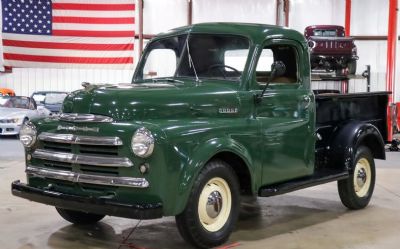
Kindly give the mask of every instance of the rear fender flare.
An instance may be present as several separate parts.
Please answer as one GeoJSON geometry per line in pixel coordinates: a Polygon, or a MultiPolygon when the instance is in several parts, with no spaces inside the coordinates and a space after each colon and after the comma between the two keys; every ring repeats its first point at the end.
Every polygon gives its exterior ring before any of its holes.
{"type": "Polygon", "coordinates": [[[342,166],[349,170],[352,168],[354,157],[355,152],[358,146],[362,144],[366,145],[371,151],[373,154],[374,158],[385,159],[385,144],[383,140],[382,136],[377,127],[373,125],[368,123],[364,123],[357,121],[351,121],[340,128],[334,136],[334,138],[331,144],[331,149],[330,158],[333,164],[338,166],[342,166]]]}

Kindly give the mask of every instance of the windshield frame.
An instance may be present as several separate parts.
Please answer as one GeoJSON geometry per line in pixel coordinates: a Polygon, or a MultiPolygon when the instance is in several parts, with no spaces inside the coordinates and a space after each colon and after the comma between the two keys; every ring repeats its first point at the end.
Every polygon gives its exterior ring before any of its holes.
{"type": "MultiPolygon", "coordinates": [[[[241,87],[248,78],[248,71],[249,65],[253,58],[254,48],[254,44],[253,40],[249,37],[241,34],[205,32],[193,32],[190,31],[186,32],[176,33],[169,35],[167,35],[154,38],[147,43],[145,48],[136,67],[131,83],[133,84],[153,82],[158,82],[164,79],[170,79],[178,81],[184,79],[197,81],[195,76],[177,76],[178,70],[183,60],[184,55],[187,51],[187,40],[190,39],[191,35],[205,35],[228,36],[233,36],[238,37],[245,39],[248,43],[248,51],[244,66],[241,72],[241,76],[236,79],[229,78],[215,77],[199,77],[200,82],[212,80],[213,81],[227,81],[239,83],[241,87]],[[150,45],[155,42],[157,42],[164,39],[168,39],[182,35],[186,36],[186,41],[184,46],[180,54],[177,62],[177,66],[173,76],[165,77],[158,77],[143,79],[142,73],[148,56],[150,51],[150,45]]],[[[197,63],[194,63],[195,68],[197,63]]],[[[189,50],[193,49],[189,47],[189,50]]]]}

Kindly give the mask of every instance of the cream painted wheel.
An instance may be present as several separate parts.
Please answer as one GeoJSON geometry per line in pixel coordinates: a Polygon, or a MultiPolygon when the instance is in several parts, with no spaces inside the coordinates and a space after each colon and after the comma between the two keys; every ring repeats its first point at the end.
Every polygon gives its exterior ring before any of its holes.
{"type": "Polygon", "coordinates": [[[354,189],[355,192],[358,197],[363,197],[367,194],[370,187],[371,181],[371,168],[369,163],[367,159],[365,158],[360,158],[357,162],[355,167],[353,179],[354,189]]]}
{"type": "Polygon", "coordinates": [[[197,176],[194,182],[185,208],[182,213],[176,215],[176,223],[180,234],[186,241],[198,248],[211,248],[225,243],[228,239],[236,224],[239,215],[240,201],[240,186],[235,172],[231,166],[222,160],[215,159],[207,163],[197,176]]]}
{"type": "Polygon", "coordinates": [[[340,198],[342,202],[347,208],[355,210],[364,208],[368,205],[372,196],[374,190],[375,180],[375,173],[376,175],[374,160],[373,155],[368,147],[364,146],[359,146],[355,151],[354,159],[352,169],[349,173],[349,178],[338,181],[338,190],[340,198]]]}
{"type": "Polygon", "coordinates": [[[225,225],[229,218],[232,206],[232,201],[231,192],[229,186],[225,180],[218,177],[216,177],[209,180],[205,185],[200,195],[199,199],[198,212],[200,221],[202,225],[207,231],[211,232],[215,232],[221,229],[225,225]]]}

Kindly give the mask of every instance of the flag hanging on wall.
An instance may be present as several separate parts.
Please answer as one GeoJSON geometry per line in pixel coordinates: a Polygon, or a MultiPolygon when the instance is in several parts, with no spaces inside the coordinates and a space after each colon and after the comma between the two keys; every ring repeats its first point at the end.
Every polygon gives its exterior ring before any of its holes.
{"type": "Polygon", "coordinates": [[[135,24],[135,7],[134,0],[27,0],[2,0],[2,33],[4,65],[13,67],[58,68],[94,68],[127,69],[133,68],[135,24]]]}

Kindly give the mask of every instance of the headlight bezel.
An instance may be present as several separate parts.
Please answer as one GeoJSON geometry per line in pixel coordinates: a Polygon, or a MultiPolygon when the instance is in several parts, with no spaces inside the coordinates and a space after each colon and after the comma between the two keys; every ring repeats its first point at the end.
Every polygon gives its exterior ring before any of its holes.
{"type": "Polygon", "coordinates": [[[155,140],[153,135],[147,128],[143,127],[137,129],[132,137],[131,144],[131,149],[134,154],[135,155],[142,158],[147,158],[152,155],[152,154],[154,150],[155,140]]]}
{"type": "Polygon", "coordinates": [[[36,143],[37,139],[37,131],[36,127],[33,123],[29,122],[26,122],[21,126],[19,134],[19,138],[21,142],[25,148],[30,148],[36,143]]]}

